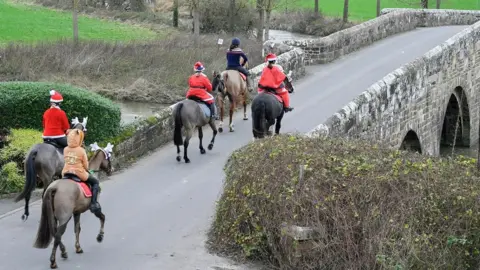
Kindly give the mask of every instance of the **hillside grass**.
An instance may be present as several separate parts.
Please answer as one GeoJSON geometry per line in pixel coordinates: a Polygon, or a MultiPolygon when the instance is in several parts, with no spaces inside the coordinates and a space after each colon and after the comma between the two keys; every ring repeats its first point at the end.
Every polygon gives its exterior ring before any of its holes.
{"type": "MultiPolygon", "coordinates": [[[[71,12],[67,12],[57,11],[42,7],[8,2],[4,0],[0,0],[0,45],[4,45],[10,42],[18,42],[33,43],[58,40],[63,39],[72,39],[72,16],[71,12]]],[[[80,15],[78,20],[79,28],[79,39],[84,40],[123,41],[140,40],[152,40],[160,35],[149,29],[138,26],[130,25],[107,20],[102,20],[80,15]]]]}
{"type": "MultiPolygon", "coordinates": [[[[349,19],[353,21],[365,21],[376,17],[376,0],[351,0],[349,4],[349,19]]],[[[343,13],[343,8],[344,0],[319,0],[320,9],[324,15],[337,17],[341,17],[343,13]]],[[[441,7],[443,9],[454,9],[475,10],[479,8],[477,0],[442,0],[441,7]]],[[[381,8],[420,8],[420,0],[381,0],[381,8]]],[[[289,6],[295,7],[313,9],[314,7],[314,0],[288,0],[289,2],[296,3],[289,6]]],[[[429,9],[435,8],[436,0],[429,0],[429,9]]]]}

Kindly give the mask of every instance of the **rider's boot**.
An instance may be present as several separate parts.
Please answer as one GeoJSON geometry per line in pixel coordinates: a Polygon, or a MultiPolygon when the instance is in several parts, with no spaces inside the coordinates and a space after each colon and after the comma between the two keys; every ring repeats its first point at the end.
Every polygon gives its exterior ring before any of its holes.
{"type": "Polygon", "coordinates": [[[90,211],[93,213],[101,212],[101,207],[97,200],[98,196],[99,188],[99,181],[92,175],[94,174],[89,174],[87,181],[90,185],[92,190],[92,195],[90,207],[90,211]]]}
{"type": "Polygon", "coordinates": [[[218,115],[217,117],[215,102],[214,102],[210,104],[209,105],[210,112],[211,114],[211,118],[218,120],[218,115]]]}
{"type": "Polygon", "coordinates": [[[250,76],[246,76],[246,83],[248,91],[253,91],[253,82],[250,76]]]}
{"type": "Polygon", "coordinates": [[[284,107],[284,111],[287,112],[289,112],[293,110],[295,108],[288,106],[290,107],[284,107]]]}

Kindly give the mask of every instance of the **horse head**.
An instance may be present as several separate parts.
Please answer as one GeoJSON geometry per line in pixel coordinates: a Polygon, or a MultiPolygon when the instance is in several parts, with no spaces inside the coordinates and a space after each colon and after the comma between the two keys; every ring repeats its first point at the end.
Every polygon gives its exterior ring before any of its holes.
{"type": "Polygon", "coordinates": [[[95,172],[102,171],[106,172],[107,175],[110,176],[114,170],[111,159],[112,157],[113,149],[114,145],[110,143],[108,143],[106,147],[102,148],[95,142],[96,143],[91,144],[90,147],[90,151],[94,152],[94,156],[90,159],[89,163],[91,170],[95,172]]]}
{"type": "Polygon", "coordinates": [[[213,72],[213,76],[212,87],[214,92],[217,91],[223,94],[224,94],[225,87],[225,83],[220,72],[214,71],[213,72]]]}
{"type": "Polygon", "coordinates": [[[285,81],[284,79],[285,86],[287,90],[289,93],[293,93],[294,91],[294,87],[292,83],[292,71],[290,70],[286,76],[285,81]]]}

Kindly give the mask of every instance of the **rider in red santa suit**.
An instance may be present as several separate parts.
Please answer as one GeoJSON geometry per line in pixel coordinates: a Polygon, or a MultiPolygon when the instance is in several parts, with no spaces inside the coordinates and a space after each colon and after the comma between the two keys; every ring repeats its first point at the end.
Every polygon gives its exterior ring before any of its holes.
{"type": "Polygon", "coordinates": [[[264,88],[269,88],[274,89],[276,94],[283,100],[283,104],[285,112],[293,111],[293,109],[290,105],[290,99],[288,91],[285,88],[284,81],[286,77],[282,67],[276,63],[277,58],[275,54],[269,53],[266,57],[267,66],[262,70],[262,74],[258,84],[258,92],[260,93],[264,91],[264,88]]]}
{"type": "Polygon", "coordinates": [[[194,68],[195,74],[191,75],[188,82],[189,84],[189,89],[186,95],[186,98],[192,97],[196,97],[200,99],[209,106],[211,113],[211,117],[214,118],[216,117],[216,109],[214,97],[208,92],[212,92],[212,85],[210,81],[207,76],[203,73],[204,67],[201,62],[195,62],[194,68]]]}
{"type": "Polygon", "coordinates": [[[70,124],[65,112],[60,108],[60,103],[64,101],[62,95],[54,90],[50,90],[50,108],[45,111],[43,115],[43,138],[44,142],[48,140],[53,141],[57,143],[61,149],[65,148],[67,145],[66,131],[70,128],[70,124]]]}

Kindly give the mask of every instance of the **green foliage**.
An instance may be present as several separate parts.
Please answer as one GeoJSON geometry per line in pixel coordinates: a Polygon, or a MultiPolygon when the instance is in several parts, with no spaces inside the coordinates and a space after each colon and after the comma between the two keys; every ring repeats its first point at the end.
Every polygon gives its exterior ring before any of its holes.
{"type": "Polygon", "coordinates": [[[114,136],[119,132],[121,116],[120,108],[110,100],[99,95],[83,89],[64,84],[25,82],[6,82],[0,84],[0,106],[6,113],[0,114],[0,123],[6,127],[17,128],[30,128],[42,130],[42,115],[49,105],[49,93],[50,89],[54,89],[60,92],[64,99],[62,107],[70,121],[73,117],[78,117],[81,122],[84,117],[88,116],[87,130],[88,130],[85,140],[87,144],[114,136]]]}
{"type": "Polygon", "coordinates": [[[479,176],[475,166],[476,160],[459,156],[453,159],[433,158],[407,152],[390,150],[365,141],[350,141],[338,138],[310,138],[288,135],[282,135],[252,143],[234,152],[225,166],[226,177],[222,196],[218,202],[214,221],[209,234],[211,247],[215,250],[271,262],[281,269],[336,269],[478,269],[480,244],[480,205],[478,201],[480,193],[479,176]],[[287,229],[291,225],[315,228],[317,235],[311,243],[292,240],[287,229]],[[302,258],[297,258],[293,255],[297,249],[302,249],[302,258]]]}
{"type": "Polygon", "coordinates": [[[31,147],[35,144],[42,142],[42,133],[36,130],[30,129],[12,129],[9,138],[9,144],[5,148],[0,150],[0,166],[6,163],[11,162],[15,162],[19,168],[23,168],[23,162],[26,154],[31,147]]]}
{"type": "Polygon", "coordinates": [[[12,193],[21,191],[24,183],[24,179],[19,170],[15,162],[9,162],[1,167],[0,172],[0,194],[12,193]]]}

